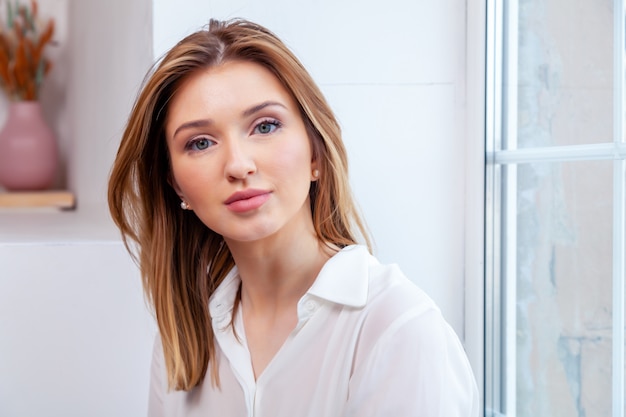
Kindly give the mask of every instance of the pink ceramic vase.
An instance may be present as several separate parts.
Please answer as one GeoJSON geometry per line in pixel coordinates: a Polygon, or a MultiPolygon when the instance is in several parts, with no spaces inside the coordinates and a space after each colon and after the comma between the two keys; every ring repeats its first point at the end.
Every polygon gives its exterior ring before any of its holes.
{"type": "Polygon", "coordinates": [[[10,191],[44,190],[51,187],[55,179],[58,162],[58,152],[56,138],[52,130],[44,119],[40,103],[36,101],[20,101],[10,103],[8,115],[5,126],[0,132],[0,184],[10,191]]]}

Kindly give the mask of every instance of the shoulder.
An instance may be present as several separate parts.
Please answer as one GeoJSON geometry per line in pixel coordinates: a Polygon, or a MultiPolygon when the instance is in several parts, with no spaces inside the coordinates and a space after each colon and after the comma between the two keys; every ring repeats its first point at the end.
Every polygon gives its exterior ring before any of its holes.
{"type": "Polygon", "coordinates": [[[434,307],[432,300],[412,282],[408,280],[396,264],[383,265],[362,245],[353,245],[344,248],[328,260],[320,272],[312,287],[308,290],[308,294],[338,304],[359,310],[364,308],[368,309],[381,302],[401,302],[403,306],[419,304],[420,305],[434,307]]]}
{"type": "Polygon", "coordinates": [[[336,254],[325,264],[316,281],[308,292],[309,294],[349,308],[355,313],[381,319],[386,318],[390,320],[405,313],[417,315],[430,311],[440,312],[431,298],[413,282],[407,278],[398,265],[394,264],[383,264],[362,245],[353,245],[344,248],[336,254]]]}
{"type": "Polygon", "coordinates": [[[368,304],[375,304],[389,299],[406,307],[414,307],[419,306],[423,309],[438,309],[433,300],[416,284],[408,278],[397,264],[381,264],[372,255],[368,268],[368,304]]]}
{"type": "Polygon", "coordinates": [[[434,301],[421,289],[405,276],[397,264],[382,264],[361,245],[345,247],[327,262],[308,294],[342,306],[342,312],[349,315],[357,333],[360,354],[368,352],[377,344],[383,344],[388,339],[393,340],[409,337],[412,344],[427,340],[437,340],[446,339],[447,333],[452,331],[445,321],[434,301]]]}
{"type": "Polygon", "coordinates": [[[398,265],[394,264],[381,264],[371,255],[368,271],[368,295],[365,310],[369,320],[392,322],[396,320],[414,321],[413,319],[424,316],[429,316],[429,320],[435,317],[443,318],[437,305],[424,291],[413,282],[407,278],[398,265]]]}
{"type": "Polygon", "coordinates": [[[457,350],[460,346],[457,336],[447,322],[435,302],[420,288],[413,282],[407,278],[397,264],[381,264],[372,256],[368,268],[368,292],[367,301],[361,312],[361,321],[359,342],[360,358],[362,359],[378,350],[393,350],[402,345],[408,348],[407,352],[416,354],[449,349],[457,350]]]}
{"type": "Polygon", "coordinates": [[[404,415],[411,415],[417,409],[430,416],[463,417],[478,415],[477,389],[474,377],[460,340],[435,303],[426,293],[404,275],[397,265],[383,265],[374,260],[368,268],[368,292],[367,303],[360,312],[361,318],[351,383],[351,406],[356,410],[353,415],[365,415],[367,407],[388,407],[389,415],[404,415]],[[377,404],[375,398],[379,398],[382,391],[387,396],[399,396],[392,404],[377,404]]]}

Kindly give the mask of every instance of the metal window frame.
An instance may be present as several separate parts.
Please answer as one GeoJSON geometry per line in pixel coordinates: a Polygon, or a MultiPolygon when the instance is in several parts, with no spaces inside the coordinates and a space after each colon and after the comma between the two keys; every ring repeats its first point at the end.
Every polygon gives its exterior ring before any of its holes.
{"type": "MultiPolygon", "coordinates": [[[[626,186],[626,161],[622,152],[621,159],[614,162],[613,197],[613,313],[612,380],[613,417],[624,417],[624,327],[625,323],[624,312],[624,291],[625,263],[624,258],[626,254],[625,236],[626,186]]],[[[614,79],[613,142],[616,148],[624,149],[624,81],[625,35],[626,37],[624,0],[614,0],[614,71],[614,79]]]]}

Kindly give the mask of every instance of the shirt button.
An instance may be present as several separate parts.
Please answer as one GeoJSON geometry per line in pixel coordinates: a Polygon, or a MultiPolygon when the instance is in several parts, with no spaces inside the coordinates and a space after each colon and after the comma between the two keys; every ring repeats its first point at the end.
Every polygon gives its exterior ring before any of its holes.
{"type": "Polygon", "coordinates": [[[316,309],[317,306],[315,302],[311,300],[309,300],[305,303],[305,307],[307,311],[312,312],[316,309]]]}

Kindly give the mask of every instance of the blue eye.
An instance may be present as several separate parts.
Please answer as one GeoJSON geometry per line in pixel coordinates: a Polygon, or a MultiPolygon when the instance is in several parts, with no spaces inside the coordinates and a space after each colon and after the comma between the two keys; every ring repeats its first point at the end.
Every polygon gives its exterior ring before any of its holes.
{"type": "Polygon", "coordinates": [[[196,151],[200,151],[205,150],[214,144],[215,143],[211,140],[205,137],[199,137],[201,138],[194,139],[189,142],[186,147],[189,150],[196,151]]]}
{"type": "Polygon", "coordinates": [[[277,128],[281,126],[280,122],[276,120],[264,120],[255,126],[254,132],[256,133],[265,135],[274,132],[277,128]]]}

